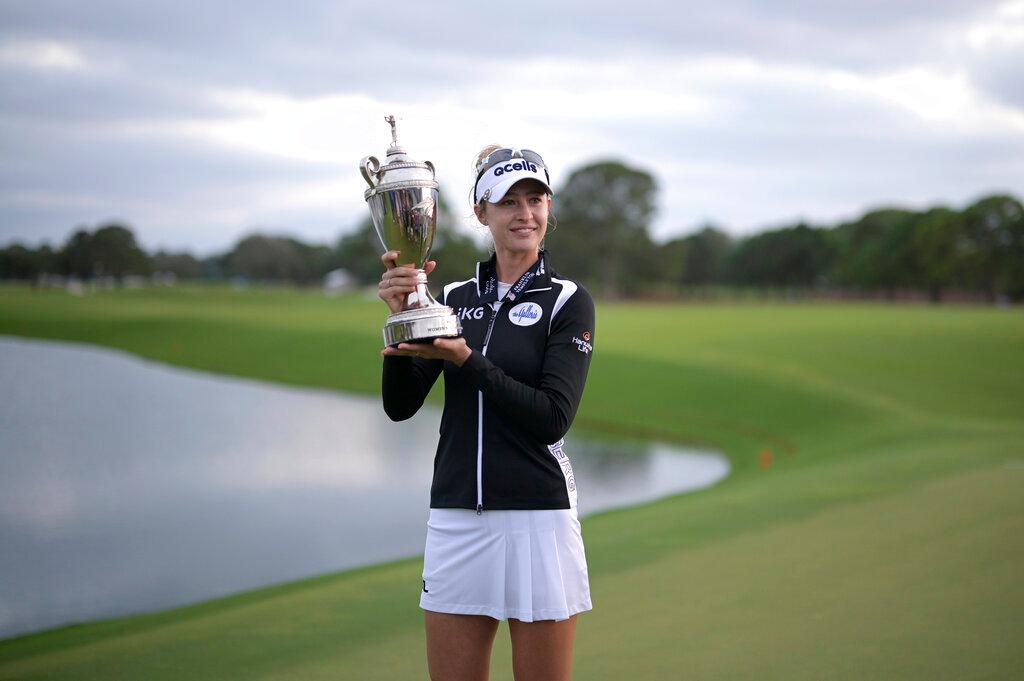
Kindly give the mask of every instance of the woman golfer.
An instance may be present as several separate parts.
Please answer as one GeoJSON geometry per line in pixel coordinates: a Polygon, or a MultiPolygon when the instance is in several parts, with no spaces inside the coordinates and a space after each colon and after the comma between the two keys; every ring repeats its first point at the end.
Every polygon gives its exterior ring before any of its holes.
{"type": "MultiPolygon", "coordinates": [[[[472,199],[476,216],[493,236],[494,256],[477,265],[475,277],[445,285],[441,301],[455,310],[463,326],[462,338],[434,340],[432,344],[405,344],[383,350],[383,402],[392,420],[408,419],[418,410],[439,374],[444,373],[445,399],[433,476],[420,605],[425,610],[428,668],[433,681],[482,681],[488,678],[491,651],[499,620],[508,620],[513,654],[513,671],[517,681],[570,680],[576,613],[592,609],[572,468],[561,445],[582,397],[594,344],[594,305],[585,288],[555,272],[543,245],[552,203],[551,182],[543,159],[536,152],[491,146],[478,153],[472,199]]],[[[394,313],[417,284],[413,268],[396,266],[400,254],[392,250],[381,257],[386,267],[378,293],[394,313]]]]}

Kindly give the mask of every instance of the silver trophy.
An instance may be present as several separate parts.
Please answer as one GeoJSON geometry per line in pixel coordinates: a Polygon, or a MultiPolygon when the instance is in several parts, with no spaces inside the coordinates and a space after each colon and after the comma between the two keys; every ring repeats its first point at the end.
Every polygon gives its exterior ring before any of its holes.
{"type": "Polygon", "coordinates": [[[400,251],[398,265],[412,264],[418,272],[417,289],[408,295],[402,310],[389,316],[383,331],[384,341],[388,347],[404,342],[429,342],[438,337],[458,337],[461,333],[461,325],[453,309],[436,301],[427,288],[427,278],[423,268],[428,259],[436,229],[438,190],[433,164],[429,161],[417,162],[410,159],[398,144],[394,116],[388,116],[384,119],[391,125],[392,143],[387,151],[386,164],[382,166],[375,156],[364,157],[360,163],[360,171],[370,187],[364,194],[370,210],[375,229],[385,249],[400,251]]]}

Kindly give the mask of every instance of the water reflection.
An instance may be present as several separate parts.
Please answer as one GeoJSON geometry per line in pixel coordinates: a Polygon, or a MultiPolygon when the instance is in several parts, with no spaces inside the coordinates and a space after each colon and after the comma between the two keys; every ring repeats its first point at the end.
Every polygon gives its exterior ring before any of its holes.
{"type": "MultiPolygon", "coordinates": [[[[104,348],[4,337],[0,345],[0,637],[70,622],[162,608],[294,578],[413,555],[421,552],[439,412],[428,408],[406,423],[393,425],[384,415],[377,400],[212,375],[164,366],[104,348]]],[[[584,514],[709,485],[728,473],[727,460],[711,452],[686,452],[659,444],[609,443],[570,437],[565,448],[573,461],[584,514]]]]}

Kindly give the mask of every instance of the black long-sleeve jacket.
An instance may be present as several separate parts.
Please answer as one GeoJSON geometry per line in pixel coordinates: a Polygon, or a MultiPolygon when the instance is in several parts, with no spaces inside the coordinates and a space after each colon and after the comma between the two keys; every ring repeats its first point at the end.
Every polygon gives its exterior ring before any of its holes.
{"type": "Polygon", "coordinates": [[[476,278],[446,285],[441,300],[457,311],[463,327],[463,335],[473,352],[461,367],[446,361],[404,357],[384,358],[382,390],[385,411],[393,421],[405,420],[417,412],[441,371],[445,374],[445,399],[431,490],[431,507],[485,510],[570,508],[576,506],[576,488],[571,466],[561,446],[579,405],[594,349],[594,300],[583,287],[552,272],[543,253],[538,271],[525,291],[492,304],[482,299],[480,282],[493,281],[495,259],[478,264],[476,278]]]}

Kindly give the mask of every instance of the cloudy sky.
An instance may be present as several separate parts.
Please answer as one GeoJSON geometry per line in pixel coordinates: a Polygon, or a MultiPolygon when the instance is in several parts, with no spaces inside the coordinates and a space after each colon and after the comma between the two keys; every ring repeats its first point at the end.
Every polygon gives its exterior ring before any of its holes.
{"type": "Polygon", "coordinates": [[[362,2],[293,0],[289,3],[0,0],[0,242],[60,243],[74,227],[120,218],[132,225],[145,248],[189,249],[201,256],[224,249],[253,228],[328,243],[367,215],[357,163],[366,154],[382,156],[391,138],[383,115],[399,116],[399,139],[413,156],[435,162],[440,182],[469,229],[470,159],[489,142],[535,148],[551,165],[556,188],[571,168],[610,157],[651,171],[659,181],[659,212],[652,229],[659,239],[687,232],[709,220],[738,235],[799,219],[830,223],[886,203],[920,207],[939,202],[960,206],[991,190],[1024,194],[1024,0],[811,1],[721,0],[715,3],[619,2],[362,2]]]}

